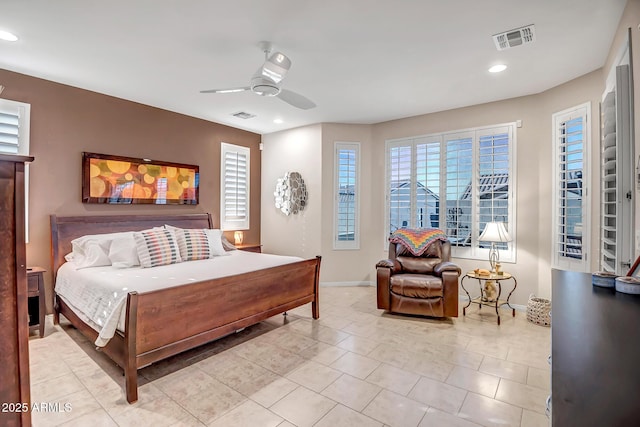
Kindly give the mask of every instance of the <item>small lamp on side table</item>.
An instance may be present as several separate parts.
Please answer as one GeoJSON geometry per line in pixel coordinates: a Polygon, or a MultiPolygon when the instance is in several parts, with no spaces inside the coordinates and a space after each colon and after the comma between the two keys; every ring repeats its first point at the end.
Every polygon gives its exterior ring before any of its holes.
{"type": "Polygon", "coordinates": [[[502,222],[488,222],[479,238],[479,241],[491,242],[491,248],[489,254],[489,260],[493,274],[496,272],[495,268],[497,263],[499,262],[499,252],[495,243],[504,242],[508,242],[512,240],[502,222]]]}
{"type": "MultiPolygon", "coordinates": [[[[489,253],[489,260],[491,267],[491,273],[497,273],[496,266],[499,262],[499,252],[496,243],[507,242],[512,240],[503,223],[501,222],[487,222],[482,233],[479,237],[479,241],[491,242],[491,247],[489,253]]],[[[495,300],[495,298],[491,299],[487,296],[495,296],[495,283],[492,279],[485,282],[485,291],[484,289],[485,298],[489,301],[495,300]]]]}
{"type": "Polygon", "coordinates": [[[243,242],[243,231],[235,231],[234,234],[234,239],[235,245],[241,245],[243,242]]]}

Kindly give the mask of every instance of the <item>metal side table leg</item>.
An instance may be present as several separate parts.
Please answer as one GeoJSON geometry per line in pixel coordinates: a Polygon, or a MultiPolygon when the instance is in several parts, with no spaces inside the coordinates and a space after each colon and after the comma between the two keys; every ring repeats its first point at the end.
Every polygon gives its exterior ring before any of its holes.
{"type": "Polygon", "coordinates": [[[468,302],[466,306],[464,307],[463,308],[463,316],[466,316],[466,308],[468,308],[471,304],[471,298],[469,293],[466,289],[464,285],[464,282],[467,277],[465,276],[464,275],[460,282],[463,290],[464,290],[468,297],[468,302]]]}
{"type": "Polygon", "coordinates": [[[512,309],[512,316],[515,317],[515,308],[510,305],[509,301],[512,294],[515,290],[517,287],[517,281],[515,277],[513,275],[511,278],[514,282],[514,286],[510,293],[509,294],[506,301],[507,305],[512,309]]]}
{"type": "Polygon", "coordinates": [[[494,281],[496,282],[498,289],[498,294],[495,303],[495,309],[497,317],[497,324],[500,325],[500,321],[499,304],[501,293],[501,281],[499,280],[494,281]]]}

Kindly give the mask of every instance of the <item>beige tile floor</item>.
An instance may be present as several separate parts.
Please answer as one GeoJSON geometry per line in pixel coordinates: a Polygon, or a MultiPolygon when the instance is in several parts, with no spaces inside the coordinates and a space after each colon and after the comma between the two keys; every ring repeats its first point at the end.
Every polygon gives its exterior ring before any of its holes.
{"type": "Polygon", "coordinates": [[[550,350],[550,329],[528,323],[521,311],[513,318],[508,310],[501,311],[501,327],[496,324],[495,312],[487,308],[471,307],[466,317],[440,320],[392,315],[376,309],[374,287],[321,287],[321,318],[313,321],[309,305],[291,311],[287,317],[277,316],[241,332],[143,369],[139,373],[139,401],[131,406],[124,399],[122,371],[66,323],[53,327],[49,316],[44,339],[30,338],[32,402],[69,404],[70,411],[32,413],[34,426],[234,426],[327,426],[420,426],[549,426],[543,407],[550,388],[548,357],[550,350]]]}

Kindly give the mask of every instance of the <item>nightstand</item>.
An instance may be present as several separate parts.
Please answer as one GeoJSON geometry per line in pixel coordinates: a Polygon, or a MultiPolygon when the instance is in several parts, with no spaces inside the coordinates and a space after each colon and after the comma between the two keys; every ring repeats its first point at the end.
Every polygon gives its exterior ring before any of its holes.
{"type": "Polygon", "coordinates": [[[38,330],[40,338],[44,337],[45,316],[46,312],[45,297],[44,280],[43,275],[46,270],[39,267],[28,267],[27,270],[28,296],[29,330],[38,330]]]}
{"type": "Polygon", "coordinates": [[[250,252],[261,253],[261,245],[259,244],[242,244],[240,245],[235,245],[237,249],[250,252]]]}

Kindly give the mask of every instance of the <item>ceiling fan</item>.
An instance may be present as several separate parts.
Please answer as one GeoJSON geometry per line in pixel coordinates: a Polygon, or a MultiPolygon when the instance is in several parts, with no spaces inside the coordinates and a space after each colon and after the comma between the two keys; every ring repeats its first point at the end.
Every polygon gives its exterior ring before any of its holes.
{"type": "Polygon", "coordinates": [[[271,53],[272,47],[271,42],[260,42],[259,46],[263,51],[265,55],[265,62],[254,74],[251,79],[249,86],[224,89],[214,89],[201,91],[201,93],[230,93],[247,91],[251,91],[261,96],[275,96],[287,103],[295,107],[306,110],[316,107],[316,104],[307,98],[295,92],[282,88],[281,84],[288,71],[291,66],[291,61],[287,56],[280,52],[271,53]]]}

